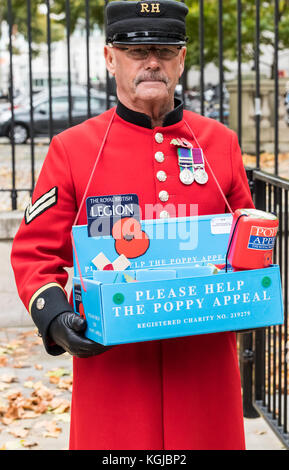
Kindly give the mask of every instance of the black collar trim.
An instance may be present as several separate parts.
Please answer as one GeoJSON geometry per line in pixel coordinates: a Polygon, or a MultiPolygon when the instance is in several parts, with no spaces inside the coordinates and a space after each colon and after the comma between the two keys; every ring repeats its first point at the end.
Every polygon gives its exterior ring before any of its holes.
{"type": "MultiPolygon", "coordinates": [[[[118,102],[116,110],[117,115],[126,121],[131,123],[148,129],[152,129],[151,119],[148,115],[134,111],[128,108],[119,101],[118,102]]],[[[165,116],[164,121],[162,127],[166,127],[177,123],[181,121],[183,117],[183,102],[175,97],[175,108],[171,111],[165,116]]]]}

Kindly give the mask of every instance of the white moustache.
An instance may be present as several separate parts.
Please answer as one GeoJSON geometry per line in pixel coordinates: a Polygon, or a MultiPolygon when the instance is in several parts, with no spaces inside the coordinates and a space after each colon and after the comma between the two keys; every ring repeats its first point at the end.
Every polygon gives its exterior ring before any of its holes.
{"type": "Polygon", "coordinates": [[[151,81],[149,82],[158,81],[163,82],[166,84],[168,83],[168,79],[165,77],[161,76],[157,74],[153,74],[149,75],[143,75],[135,79],[135,84],[136,86],[142,82],[151,81]]]}

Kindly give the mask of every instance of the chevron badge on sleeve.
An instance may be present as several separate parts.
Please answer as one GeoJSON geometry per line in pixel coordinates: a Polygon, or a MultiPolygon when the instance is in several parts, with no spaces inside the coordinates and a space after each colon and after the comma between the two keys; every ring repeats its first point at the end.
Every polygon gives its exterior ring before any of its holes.
{"type": "Polygon", "coordinates": [[[54,187],[41,196],[32,204],[31,200],[25,211],[25,223],[28,224],[38,216],[57,203],[58,191],[58,187],[54,187]]]}

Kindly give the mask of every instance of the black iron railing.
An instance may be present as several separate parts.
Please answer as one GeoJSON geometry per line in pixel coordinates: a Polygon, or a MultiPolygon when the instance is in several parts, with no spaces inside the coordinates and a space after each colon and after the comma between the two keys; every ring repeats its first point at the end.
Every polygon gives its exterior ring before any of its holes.
{"type": "Polygon", "coordinates": [[[289,181],[258,170],[252,170],[251,179],[254,189],[255,205],[259,209],[275,213],[279,220],[279,233],[275,247],[273,263],[279,264],[282,284],[284,304],[284,324],[256,330],[254,334],[246,335],[243,345],[243,354],[249,358],[247,367],[253,370],[254,364],[254,374],[247,376],[247,387],[245,393],[245,412],[249,416],[254,415],[253,405],[268,421],[282,440],[286,447],[289,448],[289,441],[288,426],[289,422],[288,407],[288,345],[288,248],[289,242],[288,221],[289,181]],[[247,398],[252,394],[252,400],[247,398]]]}

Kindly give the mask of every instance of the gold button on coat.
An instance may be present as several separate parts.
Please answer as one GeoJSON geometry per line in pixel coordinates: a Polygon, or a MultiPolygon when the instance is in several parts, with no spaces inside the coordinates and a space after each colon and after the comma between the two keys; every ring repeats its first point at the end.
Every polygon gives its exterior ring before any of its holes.
{"type": "Polygon", "coordinates": [[[162,202],[166,202],[169,198],[169,195],[167,191],[163,190],[159,192],[159,198],[162,202]]]}
{"type": "Polygon", "coordinates": [[[155,139],[157,143],[162,143],[164,139],[163,134],[158,132],[158,133],[155,134],[155,139]]]}
{"type": "Polygon", "coordinates": [[[166,173],[163,171],[158,171],[156,177],[157,175],[157,179],[161,182],[162,182],[166,181],[167,177],[166,173]]]}
{"type": "Polygon", "coordinates": [[[159,151],[155,153],[155,159],[157,162],[162,163],[163,162],[165,158],[163,152],[162,152],[159,151]]]}

